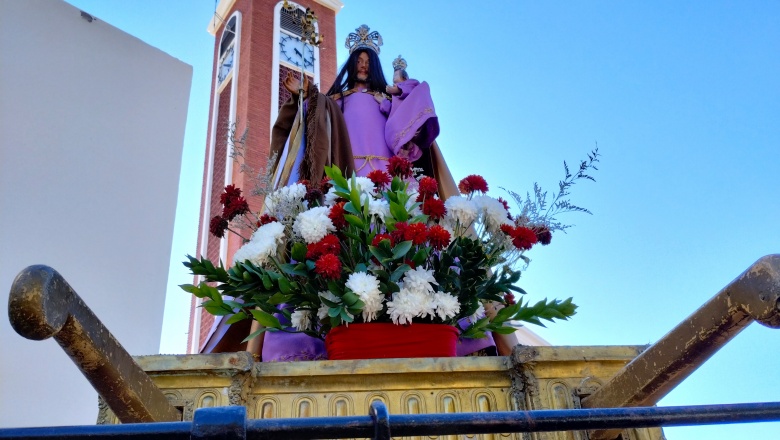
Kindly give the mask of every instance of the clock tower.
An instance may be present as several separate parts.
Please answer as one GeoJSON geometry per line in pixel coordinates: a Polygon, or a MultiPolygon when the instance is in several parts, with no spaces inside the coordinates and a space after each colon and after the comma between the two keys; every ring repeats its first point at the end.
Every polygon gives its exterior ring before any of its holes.
{"type": "MultiPolygon", "coordinates": [[[[292,7],[283,7],[286,2],[276,0],[220,0],[207,29],[215,38],[212,88],[196,254],[231,264],[233,254],[241,245],[240,238],[230,233],[219,239],[209,233],[210,219],[221,214],[220,195],[227,184],[244,189],[252,187],[251,176],[241,172],[242,165],[254,170],[264,170],[269,157],[271,129],[280,107],[290,96],[281,84],[289,72],[300,78],[301,71],[322,88],[330,86],[336,76],[335,17],[344,4],[339,0],[300,0],[286,3],[292,7]],[[308,7],[318,18],[316,30],[325,40],[317,47],[302,44],[300,21],[308,7]],[[232,159],[231,131],[239,135],[246,133],[245,150],[239,162],[232,159]]],[[[249,320],[230,326],[199,308],[199,300],[194,297],[191,306],[188,353],[232,351],[246,348],[240,342],[249,332],[249,320]]],[[[261,197],[245,194],[252,210],[259,210],[262,201],[261,197]]]]}

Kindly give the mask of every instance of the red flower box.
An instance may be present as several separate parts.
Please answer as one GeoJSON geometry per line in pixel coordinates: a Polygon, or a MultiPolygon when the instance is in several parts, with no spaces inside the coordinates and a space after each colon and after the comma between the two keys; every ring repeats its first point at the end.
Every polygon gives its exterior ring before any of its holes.
{"type": "Polygon", "coordinates": [[[359,324],[340,325],[334,328],[327,334],[325,342],[329,360],[340,360],[394,358],[449,357],[456,357],[456,346],[459,334],[454,326],[443,324],[434,324],[416,323],[409,325],[397,325],[390,323],[357,323],[359,324]]]}

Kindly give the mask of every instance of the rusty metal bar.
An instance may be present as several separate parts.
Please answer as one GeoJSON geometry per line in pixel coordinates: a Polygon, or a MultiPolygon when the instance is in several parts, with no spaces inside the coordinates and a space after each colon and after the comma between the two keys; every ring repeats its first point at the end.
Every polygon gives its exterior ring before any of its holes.
{"type": "Polygon", "coordinates": [[[372,438],[378,440],[397,437],[526,432],[547,432],[613,428],[619,429],[652,427],[780,421],[780,402],[716,405],[660,407],[516,411],[476,413],[419,414],[415,415],[389,415],[385,404],[375,401],[371,406],[372,415],[366,416],[291,418],[283,419],[247,419],[246,408],[242,406],[202,408],[195,411],[193,422],[154,423],[68,427],[0,429],[0,440],[31,440],[72,439],[111,440],[154,439],[176,440],[195,439],[199,440],[222,439],[282,440],[332,438],[372,438]]]}
{"type": "Polygon", "coordinates": [[[157,422],[181,421],[181,414],[171,404],[151,379],[138,365],[59,273],[47,266],[35,265],[22,270],[14,280],[10,293],[8,306],[10,323],[16,332],[28,339],[41,340],[53,337],[70,357],[122,423],[157,422]]]}
{"type": "MultiPolygon", "coordinates": [[[[582,408],[604,408],[650,406],[655,404],[754,320],[768,327],[780,329],[780,253],[761,258],[700,308],[627,365],[594,393],[582,400],[582,408]]],[[[608,432],[593,432],[590,439],[614,439],[620,432],[613,430],[608,432]]]]}

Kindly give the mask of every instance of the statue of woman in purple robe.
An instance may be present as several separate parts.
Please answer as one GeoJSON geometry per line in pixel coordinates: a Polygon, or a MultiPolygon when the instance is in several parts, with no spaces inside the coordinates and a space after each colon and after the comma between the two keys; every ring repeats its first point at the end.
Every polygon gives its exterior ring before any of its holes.
{"type": "MultiPolygon", "coordinates": [[[[440,182],[440,186],[456,187],[434,141],[439,133],[438,122],[427,83],[408,78],[405,71],[406,63],[394,76],[394,86],[388,87],[378,55],[382,44],[381,36],[363,24],[348,36],[346,46],[350,51],[350,56],[341,69],[334,83],[326,93],[327,100],[313,87],[290,76],[285,79],[284,85],[293,95],[291,102],[286,103],[282,108],[294,109],[300,90],[306,90],[305,113],[321,112],[303,116],[307,124],[328,121],[329,126],[307,127],[294,161],[286,161],[287,169],[278,170],[277,176],[290,176],[279,184],[283,186],[304,178],[316,181],[324,175],[324,165],[351,157],[355,161],[352,169],[359,176],[365,176],[373,170],[385,170],[389,157],[401,156],[413,161],[424,158],[425,164],[420,167],[440,182]],[[312,133],[329,133],[333,139],[325,139],[322,135],[317,139],[306,138],[312,133]],[[339,127],[345,124],[348,136],[338,136],[339,127]]],[[[301,333],[265,332],[262,344],[262,358],[264,362],[323,359],[324,347],[321,341],[301,333]]],[[[289,148],[290,119],[296,112],[281,111],[274,129],[271,152],[284,152],[289,148]]],[[[459,349],[460,356],[494,345],[491,339],[465,342],[459,349]]],[[[455,188],[441,197],[457,193],[455,188]]]]}

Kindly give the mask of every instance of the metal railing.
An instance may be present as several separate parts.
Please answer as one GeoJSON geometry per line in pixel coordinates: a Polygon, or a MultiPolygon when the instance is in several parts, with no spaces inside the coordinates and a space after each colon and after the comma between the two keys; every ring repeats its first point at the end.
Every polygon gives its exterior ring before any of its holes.
{"type": "Polygon", "coordinates": [[[780,402],[718,405],[557,410],[513,411],[509,412],[390,415],[382,402],[376,401],[371,404],[368,416],[326,417],[271,419],[247,419],[245,406],[235,406],[197,409],[192,422],[168,422],[37,428],[12,428],[0,429],[0,439],[19,440],[81,439],[100,440],[160,439],[173,440],[198,439],[271,440],[341,438],[371,438],[377,440],[388,440],[392,437],[447,435],[621,429],[672,426],[780,421],[780,402]]]}

